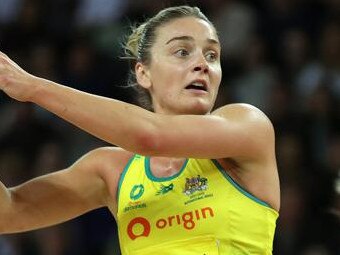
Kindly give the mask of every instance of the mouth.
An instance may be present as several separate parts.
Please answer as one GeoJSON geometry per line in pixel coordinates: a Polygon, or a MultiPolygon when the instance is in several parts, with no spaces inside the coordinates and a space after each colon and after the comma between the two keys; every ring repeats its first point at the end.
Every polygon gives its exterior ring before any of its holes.
{"type": "Polygon", "coordinates": [[[185,87],[185,89],[189,90],[200,91],[208,92],[208,86],[206,81],[204,80],[195,80],[185,87]]]}

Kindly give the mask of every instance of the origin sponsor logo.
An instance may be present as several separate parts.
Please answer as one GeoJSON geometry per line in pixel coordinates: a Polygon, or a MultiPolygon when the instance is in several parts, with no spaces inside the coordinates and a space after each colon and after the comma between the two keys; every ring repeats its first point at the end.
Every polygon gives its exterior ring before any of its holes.
{"type": "Polygon", "coordinates": [[[214,217],[214,210],[210,207],[204,207],[206,208],[197,209],[193,211],[189,211],[182,214],[177,214],[154,220],[149,220],[145,218],[141,217],[136,217],[130,221],[127,227],[127,233],[131,240],[135,240],[136,238],[144,236],[144,237],[148,237],[154,228],[161,230],[166,229],[170,227],[182,227],[187,230],[192,230],[195,228],[199,221],[214,217]]]}

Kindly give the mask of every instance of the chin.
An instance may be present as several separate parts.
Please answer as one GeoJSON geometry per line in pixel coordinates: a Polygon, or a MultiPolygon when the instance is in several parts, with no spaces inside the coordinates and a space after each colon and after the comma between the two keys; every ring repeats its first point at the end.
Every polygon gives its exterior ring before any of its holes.
{"type": "Polygon", "coordinates": [[[186,114],[200,115],[204,115],[209,114],[213,106],[211,104],[200,102],[196,102],[194,103],[189,105],[187,109],[187,113],[186,114]]]}

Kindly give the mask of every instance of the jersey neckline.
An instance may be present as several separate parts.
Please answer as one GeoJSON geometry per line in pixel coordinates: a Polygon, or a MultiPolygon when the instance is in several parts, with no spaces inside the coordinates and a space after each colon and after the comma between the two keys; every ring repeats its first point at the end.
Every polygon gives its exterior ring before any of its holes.
{"type": "Polygon", "coordinates": [[[151,170],[150,161],[150,157],[145,157],[144,162],[145,170],[147,177],[151,180],[156,182],[160,182],[169,181],[174,179],[180,175],[184,170],[187,165],[188,161],[188,159],[185,159],[185,161],[182,166],[180,170],[175,174],[170,176],[164,177],[158,177],[154,176],[151,170]]]}

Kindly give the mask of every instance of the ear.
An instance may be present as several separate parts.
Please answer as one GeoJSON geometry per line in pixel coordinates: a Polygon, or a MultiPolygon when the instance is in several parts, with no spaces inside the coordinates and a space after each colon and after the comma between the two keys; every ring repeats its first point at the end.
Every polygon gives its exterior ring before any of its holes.
{"type": "Polygon", "coordinates": [[[138,84],[142,86],[143,88],[148,89],[150,88],[152,84],[151,81],[150,77],[150,73],[147,67],[143,64],[139,62],[135,65],[135,71],[136,77],[138,84]]]}

